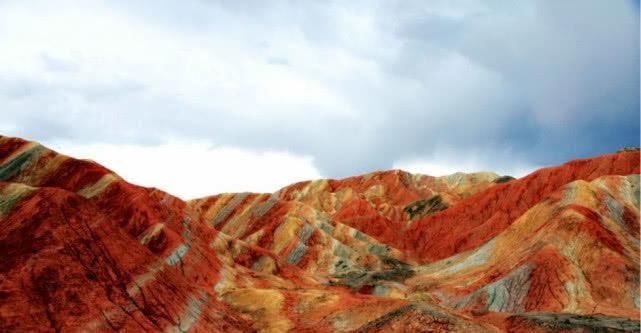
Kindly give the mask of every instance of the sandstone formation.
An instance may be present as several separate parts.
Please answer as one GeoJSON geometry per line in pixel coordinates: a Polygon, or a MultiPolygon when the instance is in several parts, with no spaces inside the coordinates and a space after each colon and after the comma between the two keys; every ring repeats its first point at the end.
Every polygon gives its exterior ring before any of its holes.
{"type": "Polygon", "coordinates": [[[96,162],[71,158],[34,142],[0,136],[0,332],[188,332],[614,332],[639,331],[639,170],[639,150],[631,149],[542,169],[520,179],[485,172],[434,177],[393,170],[336,180],[329,179],[300,182],[271,193],[226,193],[185,201],[160,190],[132,185],[96,162]]]}

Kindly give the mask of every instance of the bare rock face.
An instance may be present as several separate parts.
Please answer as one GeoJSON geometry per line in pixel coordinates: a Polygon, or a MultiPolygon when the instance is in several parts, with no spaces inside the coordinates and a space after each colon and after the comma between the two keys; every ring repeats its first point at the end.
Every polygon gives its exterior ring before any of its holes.
{"type": "Polygon", "coordinates": [[[273,193],[225,193],[185,202],[160,190],[131,185],[110,170],[94,162],[70,158],[34,142],[0,136],[0,332],[74,332],[78,331],[171,332],[612,332],[639,331],[639,149],[631,149],[539,170],[520,179],[488,173],[458,174],[442,177],[412,174],[400,170],[384,171],[338,180],[328,179],[296,183],[273,193]]]}

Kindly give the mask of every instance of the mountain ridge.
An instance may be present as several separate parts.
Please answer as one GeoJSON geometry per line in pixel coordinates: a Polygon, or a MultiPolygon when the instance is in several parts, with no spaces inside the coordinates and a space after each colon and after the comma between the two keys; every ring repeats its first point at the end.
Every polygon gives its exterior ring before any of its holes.
{"type": "Polygon", "coordinates": [[[0,329],[8,331],[261,331],[265,332],[298,331],[562,331],[568,329],[638,330],[639,254],[639,150],[627,150],[542,169],[522,178],[496,182],[500,175],[483,173],[433,177],[396,170],[380,171],[338,180],[326,179],[293,183],[273,193],[226,193],[184,201],[158,189],[134,186],[97,162],[73,159],[26,140],[0,136],[0,251],[7,258],[0,267],[0,329]]]}

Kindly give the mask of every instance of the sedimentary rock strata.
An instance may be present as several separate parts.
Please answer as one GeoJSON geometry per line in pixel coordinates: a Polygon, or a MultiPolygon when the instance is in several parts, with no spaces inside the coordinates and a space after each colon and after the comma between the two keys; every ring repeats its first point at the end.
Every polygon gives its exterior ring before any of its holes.
{"type": "Polygon", "coordinates": [[[461,174],[439,177],[412,174],[398,170],[377,172],[340,180],[315,180],[293,184],[273,193],[226,193],[185,201],[160,190],[133,185],[96,162],[70,158],[34,142],[0,136],[0,317],[1,332],[152,331],[181,332],[528,332],[639,331],[639,150],[630,149],[543,169],[519,179],[489,173],[461,174]]]}

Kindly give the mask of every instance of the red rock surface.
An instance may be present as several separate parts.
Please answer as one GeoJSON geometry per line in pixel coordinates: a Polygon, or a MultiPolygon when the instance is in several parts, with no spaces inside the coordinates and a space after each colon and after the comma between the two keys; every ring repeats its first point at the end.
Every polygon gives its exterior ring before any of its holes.
{"type": "Polygon", "coordinates": [[[541,169],[521,179],[495,186],[465,199],[452,208],[412,223],[398,240],[384,239],[390,243],[411,251],[423,262],[444,258],[476,247],[500,233],[526,211],[567,183],[578,180],[590,181],[605,175],[622,175],[639,174],[639,151],[634,151],[601,156],[595,158],[572,161],[560,166],[541,169]]]}
{"type": "Polygon", "coordinates": [[[445,177],[416,176],[399,170],[379,172],[338,180],[321,180],[294,184],[274,193],[226,193],[185,202],[157,189],[134,186],[95,162],[74,159],[19,138],[0,137],[0,302],[0,332],[150,331],[189,332],[501,332],[639,331],[639,150],[629,150],[543,169],[515,181],[491,173],[457,174],[445,177]]]}

